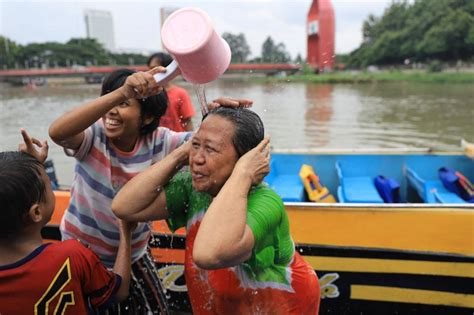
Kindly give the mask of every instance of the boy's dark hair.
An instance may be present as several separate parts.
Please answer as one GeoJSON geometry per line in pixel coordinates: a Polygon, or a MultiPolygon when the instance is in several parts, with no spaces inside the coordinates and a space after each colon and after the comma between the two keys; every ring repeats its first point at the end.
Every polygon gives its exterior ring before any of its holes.
{"type": "Polygon", "coordinates": [[[153,59],[158,59],[161,66],[166,67],[173,61],[172,57],[168,54],[161,52],[160,52],[152,54],[148,59],[147,62],[148,67],[150,67],[150,65],[153,59]]]}
{"type": "Polygon", "coordinates": [[[217,115],[225,118],[233,123],[235,127],[235,132],[232,139],[234,147],[235,147],[239,157],[257,146],[264,138],[264,126],[259,116],[254,112],[246,108],[238,107],[240,108],[234,108],[221,106],[210,111],[203,119],[204,120],[211,115],[217,115]]]}
{"type": "Polygon", "coordinates": [[[41,176],[40,169],[44,167],[40,162],[33,157],[23,152],[0,152],[0,238],[6,238],[14,235],[21,231],[24,225],[24,216],[33,204],[41,202],[45,194],[45,184],[41,176]]]}
{"type": "MultiPolygon", "coordinates": [[[[144,99],[136,99],[140,103],[142,119],[149,116],[153,117],[153,121],[149,124],[141,127],[140,134],[145,135],[151,133],[156,130],[159,125],[160,118],[165,114],[168,104],[168,97],[164,89],[162,92],[144,99]]],[[[135,73],[135,71],[128,69],[118,69],[106,76],[102,85],[101,96],[109,93],[121,87],[126,81],[127,77],[135,73]]]]}

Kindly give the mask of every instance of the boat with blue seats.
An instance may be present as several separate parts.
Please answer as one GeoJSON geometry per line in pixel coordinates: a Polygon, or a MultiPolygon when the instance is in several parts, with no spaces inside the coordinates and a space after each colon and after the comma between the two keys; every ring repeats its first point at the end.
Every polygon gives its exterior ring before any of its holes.
{"type": "MultiPolygon", "coordinates": [[[[321,314],[472,314],[474,310],[474,205],[446,187],[439,175],[440,168],[451,168],[468,179],[474,179],[474,161],[460,152],[439,152],[426,149],[376,150],[346,150],[276,151],[271,153],[271,172],[264,180],[283,198],[289,218],[291,231],[297,250],[313,267],[319,276],[321,288],[321,314]],[[374,182],[377,178],[382,181],[391,179],[384,194],[374,182]],[[395,202],[387,202],[387,192],[396,194],[395,202]]],[[[164,221],[153,222],[154,235],[149,244],[168,295],[171,309],[180,312],[191,312],[183,274],[185,239],[184,228],[172,234],[164,221]]],[[[59,239],[58,223],[69,200],[69,191],[56,191],[56,209],[51,224],[44,229],[43,234],[47,239],[59,239]]]]}

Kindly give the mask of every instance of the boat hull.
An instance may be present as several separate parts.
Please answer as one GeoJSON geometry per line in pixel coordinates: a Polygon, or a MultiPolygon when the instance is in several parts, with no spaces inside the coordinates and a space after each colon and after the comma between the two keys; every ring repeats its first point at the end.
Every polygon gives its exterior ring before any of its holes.
{"type": "MultiPolygon", "coordinates": [[[[296,249],[313,267],[319,276],[321,288],[321,314],[473,314],[474,307],[474,212],[464,205],[365,205],[294,203],[285,203],[293,238],[296,244],[296,249]]],[[[171,309],[186,312],[191,310],[184,280],[184,265],[185,232],[183,228],[172,234],[162,220],[153,223],[154,234],[149,244],[168,295],[171,309]]],[[[56,209],[51,224],[43,229],[45,239],[60,240],[58,225],[69,200],[69,192],[56,192],[56,209]]]]}

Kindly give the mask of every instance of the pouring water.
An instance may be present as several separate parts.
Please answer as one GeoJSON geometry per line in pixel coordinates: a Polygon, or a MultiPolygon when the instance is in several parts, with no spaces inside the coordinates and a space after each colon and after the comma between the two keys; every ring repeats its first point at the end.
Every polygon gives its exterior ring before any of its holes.
{"type": "Polygon", "coordinates": [[[207,106],[207,102],[205,93],[205,89],[203,84],[193,84],[193,86],[195,91],[200,105],[202,117],[204,117],[209,111],[207,106]]]}

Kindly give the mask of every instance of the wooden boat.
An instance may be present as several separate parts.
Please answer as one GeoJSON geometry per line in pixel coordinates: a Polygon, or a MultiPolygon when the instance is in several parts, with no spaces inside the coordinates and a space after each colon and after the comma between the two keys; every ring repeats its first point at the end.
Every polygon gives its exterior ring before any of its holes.
{"type": "MultiPolygon", "coordinates": [[[[474,162],[460,153],[416,151],[350,151],[328,152],[320,151],[272,152],[272,170],[265,180],[284,197],[296,248],[318,273],[321,287],[321,314],[473,314],[474,307],[474,204],[461,203],[444,203],[457,199],[437,185],[437,169],[442,166],[454,168],[469,178],[474,178],[474,162]],[[367,181],[350,180],[351,177],[372,177],[382,175],[396,179],[400,184],[401,203],[323,203],[307,202],[305,190],[298,173],[302,164],[311,165],[324,186],[339,199],[358,191],[364,193],[368,188],[351,187],[352,183],[363,183],[367,181]],[[287,201],[292,198],[299,198],[302,200],[287,201]]],[[[149,244],[160,271],[160,275],[169,294],[171,308],[177,311],[190,311],[183,273],[185,231],[181,230],[172,235],[164,222],[153,222],[155,234],[149,244]]],[[[68,191],[56,191],[57,202],[52,224],[44,229],[45,238],[59,239],[58,224],[69,199],[68,191]]],[[[360,199],[367,199],[370,194],[360,199]]]]}

